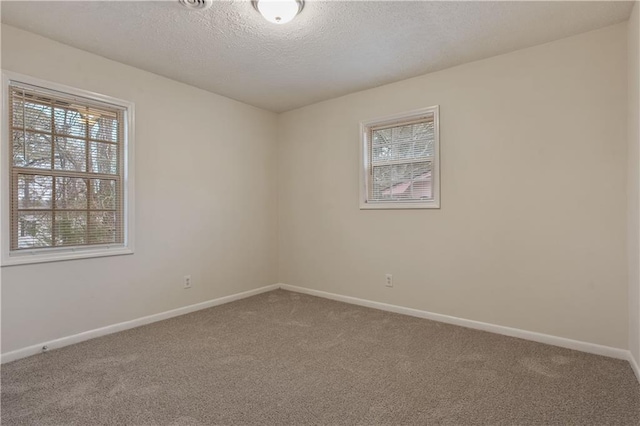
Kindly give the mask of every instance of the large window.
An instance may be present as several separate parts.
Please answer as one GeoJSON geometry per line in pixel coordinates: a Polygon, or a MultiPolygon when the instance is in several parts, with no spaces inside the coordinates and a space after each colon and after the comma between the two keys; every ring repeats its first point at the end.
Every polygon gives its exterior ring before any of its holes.
{"type": "Polygon", "coordinates": [[[7,130],[4,161],[8,172],[3,175],[8,185],[8,200],[2,200],[8,206],[8,214],[3,217],[9,235],[7,247],[3,246],[3,264],[21,263],[123,253],[123,249],[130,252],[128,189],[127,185],[130,180],[128,150],[130,146],[132,104],[68,88],[53,87],[47,83],[5,78],[7,130]]]}
{"type": "Polygon", "coordinates": [[[419,208],[439,208],[439,150],[438,107],[432,107],[361,123],[361,178],[360,205],[362,209],[419,208]]]}

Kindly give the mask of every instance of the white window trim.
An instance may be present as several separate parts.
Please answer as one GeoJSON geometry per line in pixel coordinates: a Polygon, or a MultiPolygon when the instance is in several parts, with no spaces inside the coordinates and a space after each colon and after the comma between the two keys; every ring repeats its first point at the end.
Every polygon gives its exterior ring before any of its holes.
{"type": "Polygon", "coordinates": [[[1,198],[0,203],[0,257],[2,266],[20,265],[38,263],[129,254],[134,253],[134,134],[135,117],[134,112],[134,103],[104,95],[8,71],[2,69],[2,129],[0,155],[1,198]],[[124,219],[124,243],[89,246],[31,249],[11,252],[10,247],[11,234],[10,225],[10,186],[9,145],[11,141],[10,137],[8,112],[9,86],[12,82],[28,84],[118,106],[126,109],[125,131],[124,162],[123,198],[125,202],[123,215],[124,219]]]}
{"type": "Polygon", "coordinates": [[[360,166],[359,197],[360,209],[440,209],[440,166],[439,105],[434,106],[360,122],[360,166]],[[368,129],[372,127],[389,125],[394,123],[414,120],[433,115],[434,127],[434,158],[432,168],[433,196],[433,200],[429,201],[387,201],[368,202],[368,184],[369,180],[368,175],[370,166],[369,153],[369,134],[368,129]]]}

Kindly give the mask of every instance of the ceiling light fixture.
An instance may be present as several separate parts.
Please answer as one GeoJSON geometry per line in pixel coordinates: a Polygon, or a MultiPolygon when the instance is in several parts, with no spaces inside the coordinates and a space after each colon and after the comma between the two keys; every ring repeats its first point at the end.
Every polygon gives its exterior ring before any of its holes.
{"type": "Polygon", "coordinates": [[[295,18],[302,10],[304,6],[304,0],[252,0],[253,7],[268,21],[277,24],[284,24],[289,22],[295,18]]]}

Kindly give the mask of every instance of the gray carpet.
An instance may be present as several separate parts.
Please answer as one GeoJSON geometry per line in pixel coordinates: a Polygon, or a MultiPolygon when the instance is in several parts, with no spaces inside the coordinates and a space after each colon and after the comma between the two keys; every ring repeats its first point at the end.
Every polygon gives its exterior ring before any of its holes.
{"type": "Polygon", "coordinates": [[[487,424],[640,425],[640,388],[627,362],[483,332],[279,290],[2,365],[2,425],[208,425],[355,424],[364,425],[487,424]]]}

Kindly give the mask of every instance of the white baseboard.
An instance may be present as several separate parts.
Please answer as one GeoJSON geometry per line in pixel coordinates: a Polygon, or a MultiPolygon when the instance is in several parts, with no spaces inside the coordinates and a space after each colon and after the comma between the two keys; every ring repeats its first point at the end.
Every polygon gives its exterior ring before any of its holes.
{"type": "Polygon", "coordinates": [[[42,343],[12,351],[1,355],[1,363],[5,363],[29,356],[41,353],[42,347],[46,345],[49,350],[56,349],[91,339],[137,327],[178,316],[242,299],[266,292],[278,289],[279,284],[274,284],[263,287],[191,305],[136,319],[115,324],[42,343]]]}
{"type": "Polygon", "coordinates": [[[632,353],[629,350],[628,356],[628,360],[631,366],[632,370],[633,370],[638,381],[640,382],[640,367],[637,360],[633,357],[632,353]]]}
{"type": "MultiPolygon", "coordinates": [[[[609,357],[618,359],[629,360],[631,355],[628,350],[554,336],[530,331],[471,320],[410,308],[346,296],[285,284],[279,284],[280,288],[286,290],[320,297],[357,305],[387,311],[436,321],[518,338],[580,351],[609,357]]],[[[637,363],[635,367],[638,376],[637,363]]]]}
{"type": "Polygon", "coordinates": [[[422,318],[465,327],[543,343],[575,350],[629,361],[636,376],[640,382],[640,369],[637,362],[628,350],[616,348],[508,327],[466,319],[410,308],[348,296],[284,284],[275,284],[231,295],[124,322],[41,343],[9,352],[1,355],[1,364],[29,356],[39,354],[45,345],[51,350],[110,334],[197,311],[242,299],[280,288],[286,290],[376,309],[422,318]]]}

